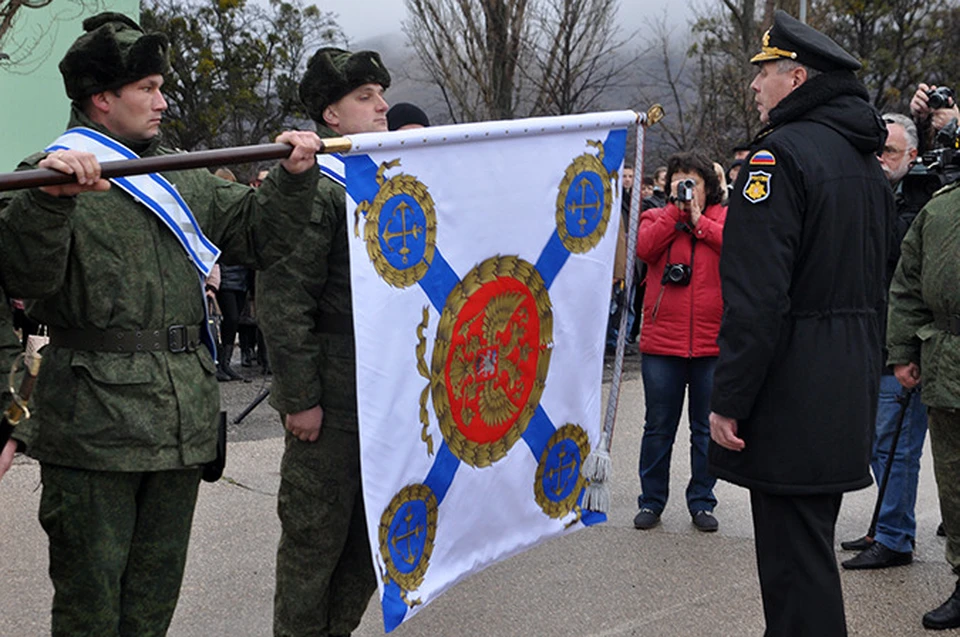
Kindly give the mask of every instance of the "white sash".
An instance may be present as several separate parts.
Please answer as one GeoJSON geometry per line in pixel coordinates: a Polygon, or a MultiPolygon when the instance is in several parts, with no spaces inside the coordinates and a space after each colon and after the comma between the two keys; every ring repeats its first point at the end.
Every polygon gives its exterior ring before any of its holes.
{"type": "MultiPolygon", "coordinates": [[[[203,233],[192,213],[173,185],[158,172],[135,176],[111,178],[111,182],[133,197],[135,201],[142,204],[162,220],[182,245],[191,261],[203,277],[207,277],[221,252],[203,233]]],[[[100,163],[128,159],[139,159],[138,155],[117,141],[89,128],[77,127],[68,130],[44,150],[48,152],[61,149],[77,150],[94,154],[100,163]]]]}
{"type": "Polygon", "coordinates": [[[328,177],[345,188],[346,184],[345,169],[342,157],[338,154],[324,154],[322,153],[317,155],[317,161],[319,168],[321,174],[328,177]]]}

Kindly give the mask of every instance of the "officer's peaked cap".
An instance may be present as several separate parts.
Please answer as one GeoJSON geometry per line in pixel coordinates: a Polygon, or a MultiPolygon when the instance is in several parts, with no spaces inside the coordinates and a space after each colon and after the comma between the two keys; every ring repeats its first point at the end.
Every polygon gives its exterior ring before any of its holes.
{"type": "Polygon", "coordinates": [[[113,90],[152,74],[164,74],[169,70],[168,53],[168,41],[165,35],[160,33],[146,34],[136,22],[127,16],[116,12],[104,12],[83,20],[84,34],[73,43],[58,66],[69,98],[74,101],[108,90],[113,90]]]}
{"type": "Polygon", "coordinates": [[[762,42],[762,51],[749,60],[754,64],[781,59],[791,59],[808,67],[824,72],[843,70],[855,71],[861,68],[861,63],[829,37],[794,18],[782,10],[776,10],[772,27],[764,34],[762,42]]]}

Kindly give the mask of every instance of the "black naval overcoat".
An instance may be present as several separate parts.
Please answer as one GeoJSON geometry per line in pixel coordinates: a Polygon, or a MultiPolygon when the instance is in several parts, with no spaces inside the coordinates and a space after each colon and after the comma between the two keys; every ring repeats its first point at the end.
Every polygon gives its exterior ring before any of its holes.
{"type": "Polygon", "coordinates": [[[770,113],[770,123],[755,140],[731,196],[720,265],[724,310],[711,404],[713,412],[738,420],[738,435],[746,442],[744,451],[730,451],[710,442],[709,467],[719,477],[748,488],[783,495],[845,492],[871,485],[869,464],[881,366],[882,325],[885,309],[885,272],[888,238],[895,215],[894,197],[876,158],[886,138],[886,128],[852,71],[816,75],[786,97],[770,113]]]}

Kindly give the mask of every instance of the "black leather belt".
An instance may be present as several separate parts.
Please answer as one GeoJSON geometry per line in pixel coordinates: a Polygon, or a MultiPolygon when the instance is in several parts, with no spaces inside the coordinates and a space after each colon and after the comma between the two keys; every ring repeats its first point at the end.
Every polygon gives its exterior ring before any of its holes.
{"type": "Polygon", "coordinates": [[[935,315],[934,320],[934,324],[936,328],[954,335],[960,335],[960,315],[956,314],[951,315],[935,315]]]}
{"type": "Polygon", "coordinates": [[[201,325],[173,325],[166,328],[137,330],[59,329],[51,327],[49,331],[50,335],[50,346],[85,351],[127,353],[168,351],[172,353],[191,352],[196,351],[201,345],[201,325]]]}

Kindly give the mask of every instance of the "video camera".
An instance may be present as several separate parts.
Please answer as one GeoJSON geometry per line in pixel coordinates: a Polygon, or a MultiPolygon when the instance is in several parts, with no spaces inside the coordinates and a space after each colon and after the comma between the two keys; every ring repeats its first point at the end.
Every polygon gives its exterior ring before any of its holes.
{"type": "Polygon", "coordinates": [[[681,202],[689,202],[693,200],[694,192],[696,185],[693,179],[686,179],[681,181],[677,184],[676,201],[681,202]]]}
{"type": "Polygon", "coordinates": [[[923,153],[904,178],[902,192],[906,202],[918,210],[928,201],[937,190],[960,179],[960,128],[955,117],[936,134],[937,149],[923,153]]]}

